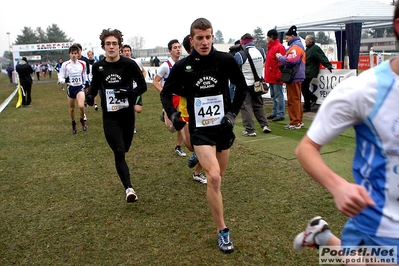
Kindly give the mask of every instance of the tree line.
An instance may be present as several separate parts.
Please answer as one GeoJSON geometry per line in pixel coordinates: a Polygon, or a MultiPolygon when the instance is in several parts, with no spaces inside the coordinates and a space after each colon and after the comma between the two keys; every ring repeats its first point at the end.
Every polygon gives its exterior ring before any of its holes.
{"type": "MultiPolygon", "coordinates": [[[[60,29],[57,24],[53,24],[44,30],[40,27],[38,27],[34,30],[30,27],[24,27],[21,34],[17,36],[15,43],[12,44],[16,45],[27,44],[44,43],[73,42],[74,40],[66,35],[65,32],[60,29]]],[[[362,38],[377,38],[389,36],[393,34],[393,28],[382,28],[380,29],[371,29],[363,31],[362,38]]],[[[304,38],[308,35],[315,35],[316,43],[325,44],[330,44],[334,42],[325,32],[321,31],[316,33],[314,32],[299,32],[300,37],[304,38]]],[[[266,37],[263,31],[260,27],[253,30],[254,44],[265,49],[267,48],[267,42],[266,37]]],[[[43,60],[58,60],[59,57],[68,58],[68,51],[57,50],[55,51],[42,51],[41,53],[43,60]]],[[[144,47],[145,39],[139,35],[128,39],[127,42],[131,46],[133,51],[139,50],[144,47]]],[[[223,34],[219,29],[215,33],[214,44],[224,44],[225,42],[223,34]]],[[[12,60],[12,54],[8,51],[4,51],[3,57],[5,57],[12,60]]],[[[237,40],[230,38],[226,44],[232,44],[237,40]]],[[[392,2],[393,6],[397,1],[393,0],[392,2]]]]}

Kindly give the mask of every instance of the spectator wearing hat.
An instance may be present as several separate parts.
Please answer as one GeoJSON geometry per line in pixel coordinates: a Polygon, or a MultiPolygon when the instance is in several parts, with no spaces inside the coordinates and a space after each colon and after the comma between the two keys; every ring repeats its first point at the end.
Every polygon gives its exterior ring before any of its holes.
{"type": "Polygon", "coordinates": [[[299,64],[298,70],[295,74],[292,82],[286,84],[287,97],[288,113],[290,120],[289,124],[283,127],[286,130],[295,130],[300,129],[304,127],[303,116],[303,111],[301,101],[301,85],[305,78],[305,68],[306,56],[305,51],[300,39],[297,35],[297,28],[295,25],[290,28],[286,34],[286,39],[289,46],[287,50],[286,55],[282,55],[281,53],[277,53],[276,56],[281,64],[293,69],[299,64]]]}
{"type": "Polygon", "coordinates": [[[270,91],[270,95],[272,99],[273,103],[273,107],[272,112],[267,118],[273,121],[281,121],[285,119],[285,103],[283,91],[283,82],[280,80],[281,76],[281,72],[279,68],[279,63],[276,54],[279,53],[282,55],[286,54],[285,48],[280,42],[277,31],[274,29],[270,29],[267,34],[267,45],[268,49],[264,69],[264,76],[265,82],[269,84],[270,91]]]}
{"type": "Polygon", "coordinates": [[[22,98],[22,105],[23,107],[30,106],[31,104],[31,95],[32,83],[33,83],[32,79],[31,74],[33,74],[33,70],[31,66],[29,65],[26,57],[22,57],[24,58],[20,59],[16,67],[16,72],[18,73],[20,84],[25,93],[22,98]]]}

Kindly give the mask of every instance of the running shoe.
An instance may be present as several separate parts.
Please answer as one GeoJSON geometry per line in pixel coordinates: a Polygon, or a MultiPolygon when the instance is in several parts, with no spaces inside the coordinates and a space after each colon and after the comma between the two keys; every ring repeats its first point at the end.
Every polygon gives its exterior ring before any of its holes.
{"type": "Polygon", "coordinates": [[[297,235],[294,240],[293,244],[293,248],[297,251],[301,251],[307,247],[313,248],[317,248],[319,247],[315,242],[315,236],[320,233],[330,228],[325,220],[323,220],[321,216],[316,216],[309,221],[305,230],[297,235]]]}
{"type": "Polygon", "coordinates": [[[164,112],[163,110],[160,116],[160,118],[161,122],[165,122],[164,116],[164,112]]]}
{"type": "Polygon", "coordinates": [[[272,132],[270,128],[269,129],[269,125],[268,127],[267,125],[263,127],[262,130],[264,133],[271,133],[272,132]]]}
{"type": "Polygon", "coordinates": [[[285,125],[284,128],[283,126],[284,130],[297,130],[302,128],[301,124],[295,125],[287,124],[289,125],[285,125]]]}
{"type": "Polygon", "coordinates": [[[277,116],[273,118],[272,121],[277,122],[278,121],[282,121],[286,118],[277,116]]]}
{"type": "Polygon", "coordinates": [[[85,113],[84,116],[83,120],[86,121],[87,121],[87,117],[85,113]]]}
{"type": "Polygon", "coordinates": [[[230,253],[234,251],[234,246],[230,239],[229,227],[228,229],[227,227],[224,229],[219,231],[218,236],[218,249],[225,253],[230,253]]]}
{"type": "Polygon", "coordinates": [[[137,134],[137,131],[135,127],[134,130],[134,134],[137,134]]]}
{"type": "Polygon", "coordinates": [[[206,176],[201,173],[197,174],[193,173],[193,178],[194,180],[199,182],[203,184],[207,184],[207,180],[206,176]]]}
{"type": "Polygon", "coordinates": [[[98,105],[96,103],[94,106],[95,111],[98,111],[98,105]]]}
{"type": "Polygon", "coordinates": [[[195,150],[192,155],[189,157],[188,162],[188,167],[191,168],[195,167],[199,162],[199,161],[196,155],[195,150]]]}
{"type": "Polygon", "coordinates": [[[186,155],[187,154],[182,151],[180,146],[176,146],[174,152],[175,154],[181,157],[185,157],[186,155]]]}
{"type": "Polygon", "coordinates": [[[134,202],[138,200],[138,198],[136,194],[136,193],[133,188],[129,188],[127,189],[126,190],[126,200],[129,204],[130,203],[134,202]]]}
{"type": "Polygon", "coordinates": [[[76,125],[76,121],[72,121],[72,133],[75,134],[77,133],[76,125]]]}
{"type": "Polygon", "coordinates": [[[85,131],[87,131],[87,126],[85,121],[84,118],[81,118],[80,121],[82,126],[82,130],[85,131]]]}
{"type": "Polygon", "coordinates": [[[256,137],[256,132],[249,133],[248,131],[243,131],[242,134],[242,136],[255,137],[256,137]]]}

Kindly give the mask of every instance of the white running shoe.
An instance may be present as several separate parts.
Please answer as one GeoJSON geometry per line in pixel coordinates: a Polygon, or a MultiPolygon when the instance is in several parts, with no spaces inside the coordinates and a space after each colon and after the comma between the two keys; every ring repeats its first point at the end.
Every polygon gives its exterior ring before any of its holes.
{"type": "Polygon", "coordinates": [[[203,184],[207,184],[207,180],[206,176],[201,173],[197,174],[197,176],[194,172],[193,174],[193,178],[194,180],[199,182],[203,184]]]}
{"type": "Polygon", "coordinates": [[[269,126],[268,127],[267,125],[263,127],[262,130],[264,133],[268,133],[272,132],[269,126]]]}
{"type": "Polygon", "coordinates": [[[248,131],[242,131],[242,136],[255,137],[256,137],[257,133],[256,135],[256,132],[249,133],[248,131]]]}
{"type": "Polygon", "coordinates": [[[305,230],[297,235],[294,240],[293,244],[293,248],[297,251],[301,251],[307,247],[314,248],[318,248],[319,245],[316,244],[314,239],[316,235],[324,231],[329,229],[327,222],[323,220],[321,216],[316,216],[309,221],[305,230]]]}
{"type": "Polygon", "coordinates": [[[136,194],[136,193],[133,188],[129,188],[127,189],[126,190],[126,200],[129,204],[130,203],[134,202],[138,200],[138,198],[136,194]]]}
{"type": "Polygon", "coordinates": [[[181,147],[177,146],[176,147],[174,151],[175,154],[181,157],[185,157],[186,155],[186,153],[181,150],[181,147]]]}

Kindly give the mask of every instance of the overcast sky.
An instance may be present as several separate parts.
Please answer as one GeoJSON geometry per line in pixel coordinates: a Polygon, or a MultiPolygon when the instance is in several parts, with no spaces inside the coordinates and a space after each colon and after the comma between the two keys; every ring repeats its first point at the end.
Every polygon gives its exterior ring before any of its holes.
{"type": "MultiPolygon", "coordinates": [[[[0,55],[8,49],[8,43],[13,44],[16,40],[17,35],[21,35],[23,27],[29,27],[36,31],[37,26],[45,30],[54,23],[69,37],[82,44],[92,44],[88,47],[100,47],[99,36],[103,28],[116,28],[122,31],[125,41],[136,36],[144,37],[145,43],[144,48],[154,48],[158,46],[167,46],[168,41],[175,38],[181,41],[189,33],[190,25],[196,18],[201,17],[207,18],[213,24],[214,32],[221,30],[225,43],[231,38],[236,40],[246,33],[253,33],[255,28],[260,27],[265,33],[276,26],[282,26],[288,24],[305,15],[321,9],[328,13],[327,7],[332,3],[341,2],[345,0],[307,0],[300,1],[296,0],[272,1],[260,0],[235,2],[218,0],[186,1],[169,1],[153,0],[148,2],[139,0],[129,1],[79,1],[77,5],[74,1],[45,1],[19,0],[15,2],[7,0],[0,0],[0,55]]],[[[391,0],[374,0],[390,4],[391,0]]]]}

